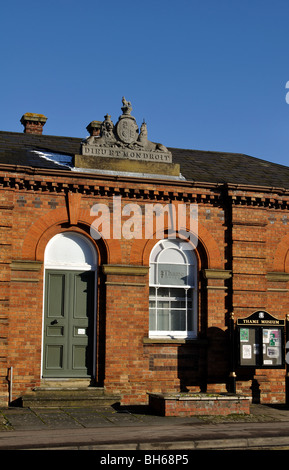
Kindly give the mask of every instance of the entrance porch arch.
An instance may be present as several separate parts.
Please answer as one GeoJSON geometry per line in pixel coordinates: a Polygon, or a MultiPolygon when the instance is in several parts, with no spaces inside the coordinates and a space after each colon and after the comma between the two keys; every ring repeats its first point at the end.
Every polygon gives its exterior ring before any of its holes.
{"type": "Polygon", "coordinates": [[[96,278],[98,259],[96,249],[90,240],[82,234],[71,231],[66,231],[56,235],[48,242],[44,254],[44,290],[43,313],[43,346],[42,377],[47,378],[95,378],[95,366],[96,336],[95,332],[96,318],[96,290],[97,282],[96,278]]]}

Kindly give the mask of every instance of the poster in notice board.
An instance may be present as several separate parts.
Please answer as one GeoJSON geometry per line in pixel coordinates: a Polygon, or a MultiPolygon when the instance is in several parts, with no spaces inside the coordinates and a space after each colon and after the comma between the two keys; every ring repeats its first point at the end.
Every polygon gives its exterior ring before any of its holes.
{"type": "Polygon", "coordinates": [[[249,328],[239,328],[240,348],[240,365],[255,366],[260,365],[260,353],[258,333],[257,329],[253,327],[249,328]]]}

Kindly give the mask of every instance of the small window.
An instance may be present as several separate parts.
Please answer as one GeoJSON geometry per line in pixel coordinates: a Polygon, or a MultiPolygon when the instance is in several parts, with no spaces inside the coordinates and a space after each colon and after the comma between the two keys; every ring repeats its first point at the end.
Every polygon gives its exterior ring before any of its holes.
{"type": "Polygon", "coordinates": [[[196,299],[196,276],[197,268],[196,257],[194,252],[189,243],[181,240],[174,240],[166,239],[158,243],[151,252],[150,261],[150,280],[149,303],[149,337],[192,338],[196,337],[197,318],[196,299]]]}

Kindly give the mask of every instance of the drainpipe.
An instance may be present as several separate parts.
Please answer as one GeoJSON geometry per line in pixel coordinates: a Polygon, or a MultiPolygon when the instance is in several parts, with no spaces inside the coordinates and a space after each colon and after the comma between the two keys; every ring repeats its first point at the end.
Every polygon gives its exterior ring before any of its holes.
{"type": "Polygon", "coordinates": [[[13,367],[11,366],[8,370],[8,379],[9,395],[9,406],[12,402],[12,396],[13,380],[13,367]]]}
{"type": "Polygon", "coordinates": [[[287,313],[286,318],[286,328],[285,332],[286,336],[285,348],[285,364],[286,362],[285,369],[286,373],[285,378],[285,402],[287,406],[289,402],[289,355],[288,351],[286,354],[286,350],[287,352],[289,348],[289,316],[287,313]]]}
{"type": "Polygon", "coordinates": [[[235,333],[234,318],[234,314],[232,311],[230,315],[229,333],[230,339],[229,338],[230,346],[230,372],[229,376],[230,384],[230,393],[232,393],[236,394],[236,382],[235,361],[235,333]]]}

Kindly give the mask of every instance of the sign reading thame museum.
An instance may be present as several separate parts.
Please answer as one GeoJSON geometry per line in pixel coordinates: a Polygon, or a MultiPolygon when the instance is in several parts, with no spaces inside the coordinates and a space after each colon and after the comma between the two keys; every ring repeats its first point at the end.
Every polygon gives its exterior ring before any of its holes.
{"type": "Polygon", "coordinates": [[[247,317],[243,319],[238,319],[237,321],[237,325],[245,325],[250,326],[248,325],[255,326],[253,325],[266,326],[264,325],[271,326],[285,326],[285,320],[281,320],[274,317],[269,313],[266,311],[256,311],[248,317],[247,317]]]}

